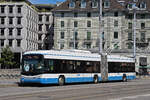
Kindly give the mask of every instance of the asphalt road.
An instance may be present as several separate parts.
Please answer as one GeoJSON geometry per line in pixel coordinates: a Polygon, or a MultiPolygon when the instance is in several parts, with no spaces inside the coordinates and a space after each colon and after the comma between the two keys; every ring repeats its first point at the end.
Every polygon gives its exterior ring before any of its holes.
{"type": "Polygon", "coordinates": [[[8,87],[0,88],[0,100],[150,100],[150,79],[137,79],[139,80],[134,80],[126,82],[113,82],[94,84],[71,84],[63,86],[47,86],[41,87],[35,86],[17,87],[8,87]]]}

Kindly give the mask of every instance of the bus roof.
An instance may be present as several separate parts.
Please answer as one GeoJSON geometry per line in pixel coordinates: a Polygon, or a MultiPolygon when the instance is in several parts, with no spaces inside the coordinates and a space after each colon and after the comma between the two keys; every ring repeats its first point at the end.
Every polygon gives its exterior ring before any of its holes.
{"type": "MultiPolygon", "coordinates": [[[[100,61],[101,59],[100,55],[97,53],[91,53],[90,51],[78,50],[39,50],[37,51],[29,51],[24,53],[24,55],[29,54],[39,54],[43,55],[45,59],[57,59],[72,60],[78,60],[93,61],[100,61]]],[[[108,57],[108,62],[134,62],[134,59],[132,58],[127,57],[118,55],[110,55],[106,56],[108,57]]]]}

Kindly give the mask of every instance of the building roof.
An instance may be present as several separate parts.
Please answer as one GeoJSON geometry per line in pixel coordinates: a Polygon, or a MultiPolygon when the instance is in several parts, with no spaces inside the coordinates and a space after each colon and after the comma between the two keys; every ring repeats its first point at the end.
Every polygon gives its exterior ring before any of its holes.
{"type": "MultiPolygon", "coordinates": [[[[103,11],[128,11],[128,5],[131,4],[136,3],[136,6],[139,7],[140,7],[140,5],[143,1],[146,5],[146,9],[142,9],[142,11],[150,11],[150,6],[147,5],[150,5],[150,0],[102,0],[103,2],[103,7],[103,11]],[[105,1],[109,1],[110,4],[108,8],[104,7],[105,3],[104,2],[107,2],[105,1]]],[[[65,11],[69,11],[73,12],[72,11],[76,12],[77,10],[77,12],[80,11],[85,11],[89,12],[98,11],[99,9],[98,7],[94,8],[92,8],[92,1],[95,1],[93,0],[85,0],[86,4],[86,7],[84,8],[79,7],[81,6],[81,0],[73,0],[75,3],[75,7],[71,8],[70,6],[69,8],[69,5],[71,1],[72,0],[66,0],[66,1],[56,7],[51,11],[56,12],[65,11]]],[[[100,0],[96,0],[98,1],[100,0]]]]}
{"type": "Polygon", "coordinates": [[[25,2],[29,4],[29,5],[33,4],[28,0],[0,0],[0,2],[25,2]]]}
{"type": "Polygon", "coordinates": [[[48,12],[52,10],[50,9],[52,9],[57,6],[53,4],[34,4],[34,5],[39,11],[40,12],[48,12]]]}

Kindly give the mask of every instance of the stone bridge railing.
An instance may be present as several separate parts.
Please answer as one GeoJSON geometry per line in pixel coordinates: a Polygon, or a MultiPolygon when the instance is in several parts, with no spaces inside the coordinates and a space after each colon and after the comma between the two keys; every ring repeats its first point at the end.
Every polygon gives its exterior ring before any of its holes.
{"type": "Polygon", "coordinates": [[[0,79],[16,79],[20,77],[20,69],[0,69],[0,79]]]}

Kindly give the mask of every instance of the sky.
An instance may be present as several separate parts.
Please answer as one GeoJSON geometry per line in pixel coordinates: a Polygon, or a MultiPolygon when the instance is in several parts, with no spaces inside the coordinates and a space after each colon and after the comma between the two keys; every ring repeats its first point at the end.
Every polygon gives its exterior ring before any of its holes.
{"type": "Polygon", "coordinates": [[[31,3],[36,4],[56,4],[56,2],[62,2],[66,0],[29,0],[31,3]]]}

